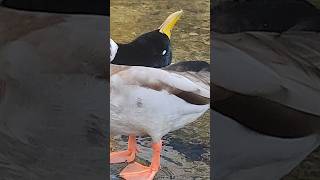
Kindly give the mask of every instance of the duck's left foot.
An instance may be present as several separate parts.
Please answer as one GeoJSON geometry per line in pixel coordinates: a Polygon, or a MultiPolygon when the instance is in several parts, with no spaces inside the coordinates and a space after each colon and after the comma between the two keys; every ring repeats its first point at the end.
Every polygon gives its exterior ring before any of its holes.
{"type": "Polygon", "coordinates": [[[154,177],[159,170],[160,168],[160,156],[162,145],[162,141],[159,141],[159,142],[152,145],[153,152],[152,161],[150,167],[144,166],[136,162],[130,164],[125,168],[121,171],[120,176],[127,180],[153,180],[154,177]]]}
{"type": "Polygon", "coordinates": [[[140,164],[136,162],[129,164],[126,168],[121,171],[120,176],[127,180],[153,180],[154,177],[158,171],[158,169],[153,169],[150,167],[145,166],[140,164]]]}

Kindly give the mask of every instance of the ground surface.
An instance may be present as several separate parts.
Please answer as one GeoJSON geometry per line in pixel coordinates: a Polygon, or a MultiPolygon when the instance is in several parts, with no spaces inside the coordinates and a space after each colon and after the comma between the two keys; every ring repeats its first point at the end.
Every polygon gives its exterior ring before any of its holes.
{"type": "MultiPolygon", "coordinates": [[[[185,12],[172,32],[173,59],[174,63],[183,60],[201,60],[210,61],[210,37],[209,0],[205,0],[195,1],[191,0],[179,1],[171,1],[167,0],[155,1],[133,0],[111,0],[111,21],[110,26],[111,36],[115,41],[124,43],[132,40],[143,33],[151,31],[159,27],[169,14],[181,9],[185,12]]],[[[157,175],[155,179],[209,179],[210,149],[210,127],[209,114],[205,114],[204,117],[180,130],[171,133],[164,137],[164,142],[165,146],[162,155],[161,170],[157,175]]],[[[138,139],[142,152],[138,156],[138,161],[148,164],[151,156],[150,141],[150,137],[146,137],[138,139]]],[[[124,149],[126,146],[126,137],[115,137],[112,149],[124,149]]],[[[119,179],[118,175],[125,164],[111,165],[111,179],[119,179]]]]}

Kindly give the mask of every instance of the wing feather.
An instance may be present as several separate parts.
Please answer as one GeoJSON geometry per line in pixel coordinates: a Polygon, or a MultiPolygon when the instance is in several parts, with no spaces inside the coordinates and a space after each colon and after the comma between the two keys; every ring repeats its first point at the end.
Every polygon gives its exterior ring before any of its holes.
{"type": "Polygon", "coordinates": [[[196,77],[191,78],[190,74],[187,76],[182,73],[175,72],[152,68],[135,66],[131,67],[115,65],[110,65],[112,74],[111,75],[111,83],[116,81],[130,85],[137,85],[143,87],[149,88],[158,91],[166,91],[170,94],[174,95],[192,104],[202,105],[203,104],[208,104],[210,100],[210,92],[209,83],[205,86],[203,82],[201,86],[201,80],[196,81],[196,77]]]}

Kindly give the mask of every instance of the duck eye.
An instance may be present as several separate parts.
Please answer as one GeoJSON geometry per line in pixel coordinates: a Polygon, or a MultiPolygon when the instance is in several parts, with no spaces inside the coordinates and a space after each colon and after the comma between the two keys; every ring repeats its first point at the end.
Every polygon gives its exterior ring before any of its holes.
{"type": "Polygon", "coordinates": [[[167,51],[165,50],[163,50],[162,55],[165,55],[167,51]]]}

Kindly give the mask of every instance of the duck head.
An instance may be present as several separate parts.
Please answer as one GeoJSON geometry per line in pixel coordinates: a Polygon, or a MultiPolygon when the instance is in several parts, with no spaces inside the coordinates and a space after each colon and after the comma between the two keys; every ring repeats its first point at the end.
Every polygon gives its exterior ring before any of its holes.
{"type": "Polygon", "coordinates": [[[174,13],[170,15],[158,29],[144,34],[140,36],[130,43],[126,44],[116,44],[113,40],[112,44],[110,40],[110,42],[112,47],[117,47],[117,51],[115,51],[114,57],[111,63],[115,64],[124,65],[143,66],[159,68],[167,66],[171,64],[172,58],[172,52],[170,42],[171,35],[171,31],[176,23],[180,18],[183,12],[182,10],[174,13]]]}

